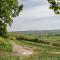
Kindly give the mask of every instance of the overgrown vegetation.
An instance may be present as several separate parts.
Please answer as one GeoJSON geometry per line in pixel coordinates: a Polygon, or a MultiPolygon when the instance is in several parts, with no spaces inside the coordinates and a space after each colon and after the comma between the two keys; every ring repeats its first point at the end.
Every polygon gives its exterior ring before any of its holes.
{"type": "Polygon", "coordinates": [[[48,43],[50,42],[44,41],[38,38],[34,38],[32,37],[30,38],[25,36],[24,38],[24,36],[21,36],[16,38],[18,40],[23,40],[33,42],[46,44],[50,44],[48,43]]]}
{"type": "Polygon", "coordinates": [[[5,39],[1,37],[0,38],[0,51],[4,51],[8,52],[12,51],[12,45],[10,39],[5,39]]]}

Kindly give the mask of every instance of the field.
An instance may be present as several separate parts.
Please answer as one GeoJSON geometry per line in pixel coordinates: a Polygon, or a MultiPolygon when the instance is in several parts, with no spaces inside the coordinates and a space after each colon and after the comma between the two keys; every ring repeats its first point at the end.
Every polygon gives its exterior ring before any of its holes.
{"type": "Polygon", "coordinates": [[[11,33],[10,38],[8,39],[12,39],[9,41],[13,42],[12,41],[21,46],[32,49],[33,50],[33,54],[31,55],[25,56],[21,55],[19,56],[10,54],[10,50],[9,52],[5,52],[4,49],[1,53],[0,51],[0,60],[60,60],[60,35],[50,35],[52,34],[48,35],[41,35],[37,34],[39,35],[35,34],[21,34],[15,33],[11,33]]]}

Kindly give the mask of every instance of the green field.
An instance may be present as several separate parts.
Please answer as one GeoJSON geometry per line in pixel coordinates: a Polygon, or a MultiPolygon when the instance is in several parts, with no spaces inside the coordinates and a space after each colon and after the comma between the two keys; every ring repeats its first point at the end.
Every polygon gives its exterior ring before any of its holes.
{"type": "MultiPolygon", "coordinates": [[[[20,55],[22,56],[11,55],[10,52],[12,52],[8,50],[8,53],[7,50],[5,50],[7,51],[3,50],[7,48],[2,49],[0,52],[0,60],[60,60],[60,36],[55,35],[53,36],[50,35],[49,37],[49,35],[47,36],[33,35],[27,34],[28,35],[23,34],[25,35],[19,34],[21,35],[17,34],[19,36],[12,36],[12,34],[10,38],[11,40],[10,39],[11,43],[13,41],[17,44],[21,46],[33,49],[34,53],[32,55],[28,56],[24,56],[20,55]],[[12,39],[12,37],[13,37],[13,38],[12,39]],[[14,38],[15,38],[15,39],[14,40],[14,38]]],[[[16,35],[15,33],[14,35],[16,35]]],[[[11,49],[11,48],[10,47],[10,49],[11,49]]]]}

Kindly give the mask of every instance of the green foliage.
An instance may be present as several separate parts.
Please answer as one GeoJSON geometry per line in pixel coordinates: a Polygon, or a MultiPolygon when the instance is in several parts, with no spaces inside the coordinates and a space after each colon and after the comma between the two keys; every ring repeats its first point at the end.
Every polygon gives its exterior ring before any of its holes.
{"type": "Polygon", "coordinates": [[[6,37],[7,35],[6,36],[7,32],[7,25],[11,26],[12,21],[13,23],[12,17],[15,17],[19,15],[19,13],[22,9],[23,5],[21,4],[19,7],[18,0],[0,0],[0,36],[6,37]]]}
{"type": "Polygon", "coordinates": [[[3,51],[1,50],[6,51],[12,51],[12,45],[10,41],[8,40],[10,39],[5,39],[1,37],[0,38],[0,51],[3,51]]]}
{"type": "MultiPolygon", "coordinates": [[[[32,38],[31,36],[30,38],[26,36],[21,36],[20,34],[20,37],[16,37],[16,39],[21,41],[21,40],[33,42],[46,44],[50,44],[48,43],[50,42],[42,40],[36,37],[32,38]]],[[[28,34],[28,36],[29,36],[29,35],[28,34]]]]}
{"type": "Polygon", "coordinates": [[[55,14],[60,14],[60,5],[59,7],[57,3],[56,5],[56,0],[48,0],[48,1],[50,4],[50,9],[54,10],[55,14]]]}

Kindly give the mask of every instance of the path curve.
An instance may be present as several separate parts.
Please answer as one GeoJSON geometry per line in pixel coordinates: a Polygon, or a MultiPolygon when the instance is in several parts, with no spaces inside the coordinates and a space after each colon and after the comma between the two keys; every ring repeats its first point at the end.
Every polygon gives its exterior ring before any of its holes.
{"type": "Polygon", "coordinates": [[[31,48],[27,48],[19,45],[14,42],[12,43],[13,45],[13,51],[14,55],[18,55],[18,56],[22,55],[29,56],[27,55],[32,55],[33,54],[33,50],[31,48]]]}

